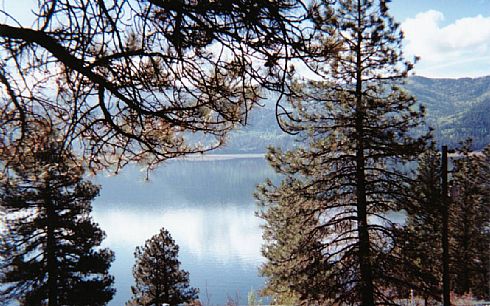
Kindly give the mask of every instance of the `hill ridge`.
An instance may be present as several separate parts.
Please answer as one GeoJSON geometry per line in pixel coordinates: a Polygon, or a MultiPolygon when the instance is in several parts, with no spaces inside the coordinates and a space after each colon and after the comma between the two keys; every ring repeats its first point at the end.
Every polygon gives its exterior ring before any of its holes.
{"type": "MultiPolygon", "coordinates": [[[[426,119],[428,124],[435,129],[434,134],[438,143],[454,147],[467,138],[473,138],[474,149],[478,150],[490,143],[490,75],[476,78],[430,78],[422,76],[410,76],[403,87],[416,97],[417,102],[425,106],[427,113],[426,119]]],[[[273,109],[269,106],[273,101],[265,101],[266,106],[252,110],[249,122],[246,126],[231,133],[227,145],[215,153],[263,153],[269,145],[287,148],[295,145],[293,137],[284,133],[277,125],[273,109]]]]}

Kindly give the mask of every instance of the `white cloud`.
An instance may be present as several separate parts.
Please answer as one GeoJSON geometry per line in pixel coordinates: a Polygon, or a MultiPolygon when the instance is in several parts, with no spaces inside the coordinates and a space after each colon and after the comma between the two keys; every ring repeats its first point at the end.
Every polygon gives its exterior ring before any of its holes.
{"type": "Polygon", "coordinates": [[[443,13],[433,10],[417,14],[414,18],[407,18],[402,24],[402,28],[405,34],[405,52],[408,58],[416,55],[421,57],[421,62],[416,67],[416,74],[433,77],[472,77],[486,75],[490,75],[490,17],[477,16],[458,19],[449,25],[441,26],[444,19],[443,13]]]}

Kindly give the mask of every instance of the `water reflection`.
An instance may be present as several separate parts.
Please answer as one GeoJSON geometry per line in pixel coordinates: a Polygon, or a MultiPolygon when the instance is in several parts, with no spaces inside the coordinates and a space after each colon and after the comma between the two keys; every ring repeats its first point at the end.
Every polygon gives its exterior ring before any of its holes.
{"type": "Polygon", "coordinates": [[[181,248],[199,259],[208,258],[224,263],[245,264],[256,264],[260,257],[261,232],[259,226],[259,220],[253,217],[253,210],[237,209],[232,203],[230,207],[194,208],[178,208],[170,209],[166,206],[160,211],[152,209],[148,211],[142,211],[138,209],[107,209],[95,212],[94,216],[107,232],[106,244],[112,247],[122,247],[132,245],[136,246],[158,232],[163,225],[168,230],[181,248]]]}
{"type": "Polygon", "coordinates": [[[180,247],[180,258],[183,268],[190,272],[191,285],[201,289],[200,299],[213,304],[224,304],[229,296],[234,297],[239,296],[242,303],[246,303],[247,292],[252,288],[259,289],[265,281],[257,276],[257,268],[262,260],[260,253],[261,238],[260,221],[254,215],[255,207],[252,194],[256,185],[274,174],[263,159],[236,159],[204,162],[186,161],[171,162],[152,174],[149,182],[144,180],[144,174],[131,167],[116,177],[100,177],[96,179],[103,186],[101,195],[94,204],[94,218],[107,233],[105,244],[116,252],[116,260],[112,267],[112,272],[116,278],[117,295],[110,305],[122,305],[129,299],[132,280],[131,269],[134,263],[133,252],[135,247],[158,232],[162,226],[167,228],[180,247]]]}

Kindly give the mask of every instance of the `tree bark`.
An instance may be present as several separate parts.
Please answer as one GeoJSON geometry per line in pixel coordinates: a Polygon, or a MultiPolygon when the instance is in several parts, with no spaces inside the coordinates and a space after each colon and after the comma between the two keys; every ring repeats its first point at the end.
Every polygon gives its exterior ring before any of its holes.
{"type": "Polygon", "coordinates": [[[56,214],[53,200],[50,193],[50,188],[49,184],[46,188],[44,200],[44,205],[46,206],[47,220],[46,231],[47,235],[46,256],[48,281],[47,279],[48,291],[48,306],[58,306],[58,296],[57,271],[56,248],[55,226],[56,214]]]}
{"type": "Polygon", "coordinates": [[[450,306],[450,295],[449,272],[449,252],[448,229],[448,217],[449,211],[448,190],[447,155],[447,146],[442,146],[442,150],[441,175],[442,182],[441,186],[442,192],[442,203],[443,201],[442,210],[442,243],[443,253],[442,257],[443,269],[443,306],[450,306]]]}
{"type": "Polygon", "coordinates": [[[364,130],[363,126],[364,114],[364,109],[362,99],[362,87],[363,83],[362,74],[362,60],[361,56],[362,50],[361,44],[363,39],[362,30],[361,0],[357,0],[358,10],[358,21],[356,55],[357,55],[356,62],[357,67],[356,76],[356,146],[356,178],[357,214],[357,221],[359,240],[360,285],[361,303],[362,306],[374,306],[374,291],[370,250],[370,243],[367,216],[367,207],[365,169],[364,140],[364,130]]]}

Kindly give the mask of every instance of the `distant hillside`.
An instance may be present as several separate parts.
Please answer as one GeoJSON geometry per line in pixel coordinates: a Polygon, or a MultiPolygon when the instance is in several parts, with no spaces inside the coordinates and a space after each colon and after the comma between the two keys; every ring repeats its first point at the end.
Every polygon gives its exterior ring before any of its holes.
{"type": "Polygon", "coordinates": [[[272,146],[278,146],[284,148],[288,148],[294,145],[294,141],[295,137],[283,132],[278,126],[275,115],[275,108],[274,101],[270,100],[271,101],[265,101],[264,106],[253,109],[249,115],[247,125],[236,130],[231,133],[225,147],[212,153],[232,153],[236,154],[255,153],[263,153],[267,151],[267,147],[272,146]]]}
{"type": "Polygon", "coordinates": [[[436,139],[442,144],[446,144],[451,147],[456,145],[463,140],[469,137],[473,139],[475,149],[480,149],[490,143],[490,76],[478,78],[446,79],[432,79],[421,77],[411,77],[407,83],[406,89],[412,93],[420,103],[426,106],[427,110],[427,121],[435,130],[436,139]]]}
{"type": "MultiPolygon", "coordinates": [[[[473,138],[475,149],[480,149],[490,143],[490,77],[453,79],[433,79],[415,76],[408,79],[405,88],[417,98],[418,102],[426,106],[428,124],[435,129],[435,135],[439,144],[446,144],[451,147],[457,146],[459,142],[469,137],[473,138]]],[[[271,145],[275,146],[288,147],[294,146],[294,137],[286,134],[279,129],[274,114],[274,108],[271,101],[263,107],[253,110],[250,115],[249,122],[247,126],[232,133],[227,146],[218,152],[223,153],[258,153],[265,152],[267,147],[271,145]]]]}

